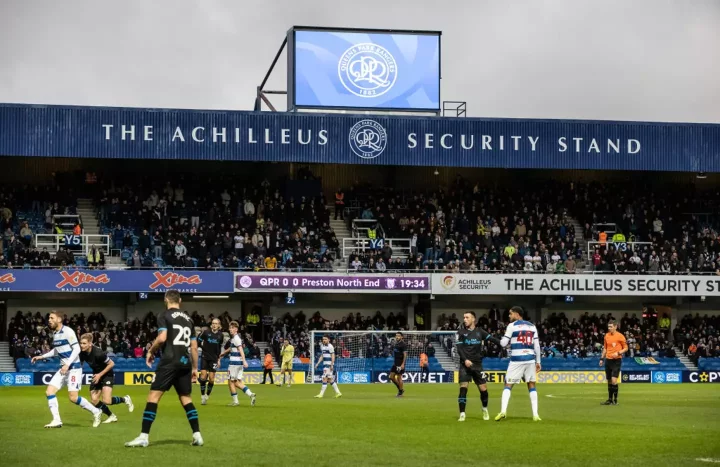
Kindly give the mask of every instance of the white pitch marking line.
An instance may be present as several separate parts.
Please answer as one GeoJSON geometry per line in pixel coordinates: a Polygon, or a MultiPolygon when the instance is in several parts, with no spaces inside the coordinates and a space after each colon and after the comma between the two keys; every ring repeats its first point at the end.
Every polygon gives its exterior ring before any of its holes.
{"type": "Polygon", "coordinates": [[[695,460],[699,462],[714,463],[720,463],[720,459],[710,458],[696,458],[695,460]]]}

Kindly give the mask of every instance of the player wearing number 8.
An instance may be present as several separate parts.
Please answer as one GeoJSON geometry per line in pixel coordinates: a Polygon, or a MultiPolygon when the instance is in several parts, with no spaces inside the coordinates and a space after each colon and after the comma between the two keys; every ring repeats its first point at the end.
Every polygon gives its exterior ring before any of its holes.
{"type": "Polygon", "coordinates": [[[510,346],[510,361],[506,375],[506,381],[501,400],[501,411],[494,420],[499,421],[505,419],[513,385],[521,383],[523,379],[527,383],[534,421],[541,421],[538,412],[538,399],[535,385],[537,372],[541,371],[541,363],[540,344],[536,327],[524,318],[525,312],[522,307],[516,306],[510,309],[509,315],[511,322],[507,327],[505,334],[501,340],[501,347],[510,346]]]}
{"type": "Polygon", "coordinates": [[[170,290],[165,293],[165,303],[167,310],[158,317],[158,335],[147,354],[146,363],[151,369],[155,358],[155,353],[162,347],[162,357],[156,371],[155,378],[151,386],[142,420],[142,430],[140,435],[132,441],[125,443],[125,447],[147,447],[150,429],[156,417],[158,404],[165,392],[174,387],[184,408],[193,433],[192,446],[203,446],[203,439],[200,433],[199,426],[198,413],[192,402],[191,396],[192,384],[197,380],[198,362],[198,352],[196,339],[193,332],[193,322],[187,314],[180,310],[181,299],[178,291],[170,290]]]}

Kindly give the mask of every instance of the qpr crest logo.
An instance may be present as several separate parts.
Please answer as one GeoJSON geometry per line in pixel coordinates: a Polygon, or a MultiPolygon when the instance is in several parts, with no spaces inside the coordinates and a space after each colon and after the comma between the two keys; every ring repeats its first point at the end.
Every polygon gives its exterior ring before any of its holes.
{"type": "Polygon", "coordinates": [[[242,276],[239,280],[239,285],[243,288],[247,288],[251,287],[252,283],[252,279],[248,276],[242,276]]]}
{"type": "Polygon", "coordinates": [[[353,376],[351,373],[345,372],[343,374],[342,372],[341,382],[346,383],[352,383],[353,381],[353,376]]]}
{"type": "Polygon", "coordinates": [[[382,154],[386,147],[387,143],[387,134],[385,128],[374,120],[365,119],[358,122],[351,129],[349,135],[349,141],[352,151],[358,156],[364,159],[372,159],[377,157],[382,154]]]}
{"type": "Polygon", "coordinates": [[[4,374],[2,377],[2,383],[3,385],[10,386],[14,384],[14,376],[11,374],[4,374]]]}
{"type": "Polygon", "coordinates": [[[398,71],[395,59],[386,49],[378,45],[370,43],[363,43],[352,46],[345,51],[338,62],[338,75],[343,86],[354,95],[365,98],[373,98],[381,96],[390,90],[396,82],[398,71]]]}

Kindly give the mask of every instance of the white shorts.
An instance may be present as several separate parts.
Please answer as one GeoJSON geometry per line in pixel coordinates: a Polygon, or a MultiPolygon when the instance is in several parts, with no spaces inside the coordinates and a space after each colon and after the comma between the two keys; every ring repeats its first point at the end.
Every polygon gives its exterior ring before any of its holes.
{"type": "Polygon", "coordinates": [[[244,369],[242,365],[231,365],[228,370],[229,378],[232,381],[238,380],[242,380],[243,375],[243,371],[244,369]]]}
{"type": "Polygon", "coordinates": [[[49,385],[61,389],[66,385],[69,392],[79,392],[82,384],[82,368],[70,369],[64,376],[58,370],[52,378],[49,385]]]}
{"type": "Polygon", "coordinates": [[[334,373],[329,367],[325,367],[323,370],[323,372],[322,377],[325,378],[332,380],[334,379],[334,373]]]}
{"type": "Polygon", "coordinates": [[[527,362],[510,362],[505,379],[506,383],[513,384],[518,384],[523,382],[536,382],[536,374],[535,361],[531,361],[527,362]]]}

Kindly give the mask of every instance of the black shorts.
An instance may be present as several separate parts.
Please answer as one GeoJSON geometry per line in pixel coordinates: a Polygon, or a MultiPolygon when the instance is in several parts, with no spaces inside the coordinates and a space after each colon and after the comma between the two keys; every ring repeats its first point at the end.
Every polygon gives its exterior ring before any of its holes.
{"type": "Polygon", "coordinates": [[[606,379],[609,381],[612,377],[618,378],[620,373],[622,360],[620,359],[606,359],[605,364],[606,379]]]}
{"type": "Polygon", "coordinates": [[[390,371],[388,372],[390,373],[394,373],[398,375],[402,375],[405,371],[404,369],[401,369],[399,364],[396,364],[392,366],[390,371]]]}
{"type": "Polygon", "coordinates": [[[205,371],[214,373],[217,372],[218,368],[218,359],[205,359],[203,358],[202,360],[200,369],[205,371]]]}
{"type": "Polygon", "coordinates": [[[172,387],[174,387],[178,395],[190,395],[192,391],[192,370],[189,368],[178,368],[159,367],[155,374],[155,378],[151,386],[151,390],[162,391],[167,391],[172,387]]]}
{"type": "Polygon", "coordinates": [[[91,383],[89,387],[90,391],[100,391],[103,387],[108,387],[112,388],[114,384],[114,374],[105,374],[96,385],[96,383],[91,383]]]}
{"type": "Polygon", "coordinates": [[[464,364],[461,364],[459,371],[459,383],[468,383],[473,382],[477,385],[487,384],[487,374],[483,370],[482,365],[474,364],[468,369],[464,364]]]}

